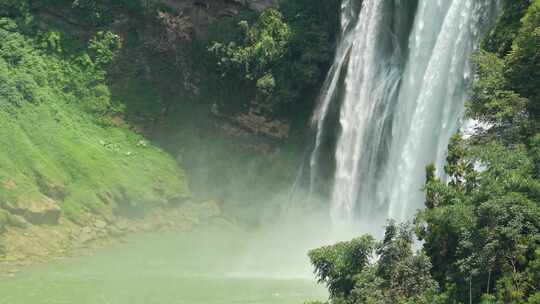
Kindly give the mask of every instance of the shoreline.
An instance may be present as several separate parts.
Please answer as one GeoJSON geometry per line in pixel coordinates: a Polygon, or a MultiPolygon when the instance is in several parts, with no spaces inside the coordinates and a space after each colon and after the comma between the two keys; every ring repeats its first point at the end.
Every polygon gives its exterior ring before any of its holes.
{"type": "Polygon", "coordinates": [[[219,220],[232,223],[230,219],[223,216],[219,207],[215,202],[207,202],[199,204],[186,203],[176,207],[157,208],[138,218],[116,217],[112,220],[107,221],[102,217],[95,215],[93,221],[88,225],[81,226],[69,221],[62,219],[58,225],[29,225],[25,228],[17,227],[7,227],[5,232],[0,235],[0,241],[5,251],[5,256],[0,258],[0,276],[13,276],[23,270],[34,265],[45,264],[55,259],[90,255],[99,249],[127,242],[127,237],[146,232],[173,231],[185,232],[193,230],[198,226],[214,220],[219,220]]]}

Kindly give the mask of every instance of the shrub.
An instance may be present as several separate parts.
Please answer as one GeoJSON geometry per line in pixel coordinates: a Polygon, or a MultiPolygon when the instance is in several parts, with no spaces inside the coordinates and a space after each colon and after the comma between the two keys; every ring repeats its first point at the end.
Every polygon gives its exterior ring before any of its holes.
{"type": "Polygon", "coordinates": [[[89,49],[95,64],[100,67],[104,67],[110,64],[115,58],[120,50],[122,46],[122,42],[119,36],[109,31],[99,31],[89,42],[89,49]]]}

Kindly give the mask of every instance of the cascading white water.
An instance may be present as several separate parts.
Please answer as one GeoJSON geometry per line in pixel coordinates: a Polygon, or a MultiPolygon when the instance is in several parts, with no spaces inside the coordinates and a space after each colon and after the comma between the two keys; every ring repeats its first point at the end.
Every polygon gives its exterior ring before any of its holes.
{"type": "Polygon", "coordinates": [[[317,167],[329,109],[332,103],[340,103],[339,123],[340,131],[335,150],[334,184],[331,196],[331,214],[334,222],[379,222],[387,218],[406,221],[423,203],[424,169],[430,163],[435,163],[439,169],[443,166],[448,140],[458,129],[463,112],[467,86],[471,71],[469,60],[479,41],[483,29],[494,14],[499,1],[492,0],[363,0],[359,14],[354,14],[354,0],[344,0],[342,7],[342,32],[334,63],[329,73],[312,123],[316,128],[316,139],[310,161],[312,186],[317,173],[317,167]]]}

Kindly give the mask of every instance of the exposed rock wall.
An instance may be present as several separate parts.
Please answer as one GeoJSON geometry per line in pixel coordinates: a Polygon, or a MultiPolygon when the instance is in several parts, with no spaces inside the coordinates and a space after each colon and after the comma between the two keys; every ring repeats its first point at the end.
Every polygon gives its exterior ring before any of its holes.
{"type": "Polygon", "coordinates": [[[190,17],[196,35],[204,35],[210,23],[221,17],[233,16],[237,14],[239,9],[243,7],[249,8],[253,10],[260,11],[279,4],[279,0],[159,0],[159,2],[178,12],[190,17]]]}

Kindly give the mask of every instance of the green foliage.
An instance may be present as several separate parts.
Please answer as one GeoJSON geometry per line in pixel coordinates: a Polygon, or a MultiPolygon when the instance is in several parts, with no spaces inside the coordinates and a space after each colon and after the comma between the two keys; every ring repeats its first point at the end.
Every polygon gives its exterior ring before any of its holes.
{"type": "Polygon", "coordinates": [[[259,92],[263,93],[265,95],[271,95],[276,85],[274,77],[270,74],[265,74],[265,75],[258,79],[256,85],[257,88],[259,92]]]}
{"type": "Polygon", "coordinates": [[[522,21],[522,26],[517,36],[512,45],[512,50],[505,59],[505,67],[504,72],[508,85],[522,96],[531,99],[532,112],[537,120],[540,116],[540,47],[540,1],[534,0],[530,5],[525,16],[522,21]]]}
{"type": "Polygon", "coordinates": [[[525,14],[531,0],[504,0],[503,5],[503,11],[496,25],[483,42],[483,49],[496,54],[499,56],[504,56],[511,50],[513,41],[516,37],[521,25],[521,20],[525,14]]]}
{"type": "MultiPolygon", "coordinates": [[[[508,52],[491,53],[484,50],[479,52],[474,58],[477,74],[477,78],[472,87],[471,101],[469,105],[469,115],[492,126],[488,133],[492,136],[496,136],[506,141],[520,142],[540,131],[540,89],[540,52],[538,46],[540,42],[540,1],[534,0],[528,7],[523,4],[519,4],[520,10],[523,10],[524,16],[520,27],[511,30],[515,33],[515,39],[511,40],[511,48],[508,52]]],[[[501,20],[499,24],[509,27],[501,20]]]]}
{"type": "Polygon", "coordinates": [[[21,18],[25,19],[29,17],[30,5],[28,0],[0,0],[0,17],[21,18]]]}
{"type": "Polygon", "coordinates": [[[92,55],[95,64],[100,67],[104,67],[110,64],[115,58],[118,54],[122,46],[121,40],[119,36],[109,31],[100,31],[89,41],[89,45],[88,47],[92,55]]]}
{"type": "Polygon", "coordinates": [[[125,0],[42,0],[40,1],[32,1],[31,4],[33,8],[47,7],[51,9],[68,10],[77,17],[77,22],[94,27],[102,27],[107,26],[114,22],[118,15],[127,13],[140,18],[146,13],[145,9],[143,6],[143,1],[125,0]]]}
{"type": "Polygon", "coordinates": [[[428,257],[422,253],[414,253],[412,246],[414,239],[413,229],[409,224],[397,225],[392,222],[387,226],[384,241],[377,243],[369,236],[364,236],[353,240],[313,250],[309,254],[320,282],[326,283],[329,289],[331,303],[355,304],[360,303],[442,303],[443,296],[437,295],[438,289],[437,283],[430,277],[431,264],[428,257]],[[370,262],[370,259],[375,252],[379,258],[378,262],[370,262]]]}
{"type": "Polygon", "coordinates": [[[215,56],[219,58],[218,64],[223,72],[223,76],[227,76],[230,70],[233,75],[240,74],[246,81],[256,81],[258,87],[265,93],[269,84],[273,83],[273,77],[271,73],[272,67],[284,56],[291,34],[288,25],[284,23],[282,14],[277,9],[268,9],[263,12],[251,27],[247,21],[240,21],[239,26],[244,34],[243,41],[237,45],[236,41],[226,44],[214,42],[209,49],[215,56]]]}
{"type": "Polygon", "coordinates": [[[504,10],[494,30],[484,42],[482,49],[473,58],[476,74],[471,89],[471,98],[468,104],[468,116],[482,122],[478,131],[471,137],[466,139],[457,134],[450,141],[443,179],[438,178],[435,166],[430,164],[426,169],[426,209],[418,213],[415,220],[416,234],[423,243],[422,251],[413,256],[410,249],[412,233],[391,224],[386,231],[385,239],[377,246],[378,264],[366,268],[356,278],[354,290],[344,303],[540,303],[540,273],[539,261],[540,241],[540,130],[539,91],[540,0],[509,1],[504,2],[504,10]]]}
{"type": "Polygon", "coordinates": [[[62,45],[62,40],[61,33],[57,31],[49,31],[44,33],[43,33],[38,37],[39,41],[39,47],[44,50],[48,50],[49,52],[54,53],[60,54],[63,52],[62,45]]]}
{"type": "MultiPolygon", "coordinates": [[[[534,167],[524,146],[508,148],[496,143],[492,143],[479,146],[470,147],[457,159],[457,163],[474,164],[482,170],[447,171],[452,182],[446,183],[436,179],[427,182],[428,193],[426,205],[435,207],[429,208],[419,214],[417,221],[419,237],[425,241],[424,249],[434,263],[433,273],[440,283],[448,278],[457,284],[458,288],[454,297],[466,301],[469,292],[467,280],[472,280],[473,298],[478,299],[485,290],[491,290],[497,280],[503,280],[504,274],[518,273],[526,268],[531,255],[540,243],[540,210],[539,199],[540,183],[534,177],[534,167]]],[[[463,141],[453,141],[453,145],[460,145],[460,147],[450,147],[451,151],[464,150],[463,141]]],[[[449,162],[456,162],[456,154],[450,152],[449,162]]]]}
{"type": "MultiPolygon", "coordinates": [[[[0,146],[0,201],[23,205],[49,197],[61,206],[63,214],[74,221],[84,221],[87,214],[94,212],[105,213],[119,213],[140,210],[181,200],[190,195],[183,174],[174,161],[156,148],[139,144],[143,139],[123,126],[114,126],[107,114],[111,112],[110,92],[105,81],[105,71],[97,65],[85,54],[66,56],[42,48],[41,39],[32,40],[20,33],[16,23],[9,19],[0,19],[0,38],[3,42],[0,46],[0,146]]],[[[61,39],[62,35],[55,35],[53,40],[61,39]]]]}
{"type": "Polygon", "coordinates": [[[354,277],[362,271],[368,263],[374,248],[374,239],[370,236],[364,236],[348,242],[342,242],[337,244],[316,249],[309,252],[309,256],[313,265],[315,268],[316,274],[320,283],[324,283],[328,286],[331,296],[336,298],[349,296],[355,286],[354,277]]]}
{"type": "Polygon", "coordinates": [[[112,16],[108,11],[110,10],[110,1],[90,0],[73,0],[71,4],[72,8],[76,10],[81,12],[81,15],[85,14],[84,15],[85,20],[90,23],[94,25],[100,25],[111,22],[112,16]]]}
{"type": "MultiPolygon", "coordinates": [[[[304,103],[317,93],[332,58],[334,41],[339,21],[339,2],[334,0],[330,1],[284,1],[278,9],[267,9],[252,21],[248,18],[241,22],[235,27],[216,36],[209,49],[221,76],[228,76],[220,81],[226,82],[225,87],[235,86],[229,82],[243,82],[243,91],[249,92],[244,96],[238,96],[245,104],[253,100],[258,96],[263,97],[265,102],[273,104],[275,109],[290,109],[296,104],[304,103]]],[[[219,27],[223,29],[228,21],[224,21],[219,27]]]]}
{"type": "Polygon", "coordinates": [[[511,90],[507,89],[504,73],[504,61],[494,54],[482,51],[474,56],[474,61],[478,78],[472,85],[471,94],[471,98],[469,104],[469,115],[482,122],[491,125],[490,133],[505,140],[512,141],[519,140],[527,134],[527,114],[526,109],[529,101],[511,90]]]}
{"type": "Polygon", "coordinates": [[[284,13],[285,18],[290,26],[292,34],[288,55],[279,67],[278,83],[280,97],[289,102],[294,102],[308,94],[318,93],[321,82],[324,78],[333,57],[335,36],[339,31],[339,15],[340,1],[332,0],[297,0],[293,1],[283,1],[281,9],[284,13]]]}
{"type": "MultiPolygon", "coordinates": [[[[476,185],[476,174],[474,168],[474,163],[465,159],[469,154],[468,147],[466,143],[459,134],[455,134],[450,140],[448,149],[447,162],[444,168],[446,175],[450,177],[449,184],[461,190],[469,191],[476,185]]],[[[433,180],[428,179],[428,182],[433,180]]]]}
{"type": "MultiPolygon", "coordinates": [[[[376,273],[377,278],[381,281],[379,289],[382,289],[383,299],[389,303],[397,303],[405,301],[415,303],[430,303],[426,297],[430,297],[429,293],[433,293],[437,291],[437,285],[431,277],[430,271],[432,266],[428,257],[422,252],[415,254],[412,249],[412,245],[414,241],[414,236],[413,229],[408,225],[397,225],[391,222],[386,228],[386,232],[383,241],[378,245],[376,253],[379,257],[376,273]]],[[[368,294],[371,288],[366,288],[363,293],[368,294]]],[[[355,303],[362,303],[360,300],[355,303]]]]}

